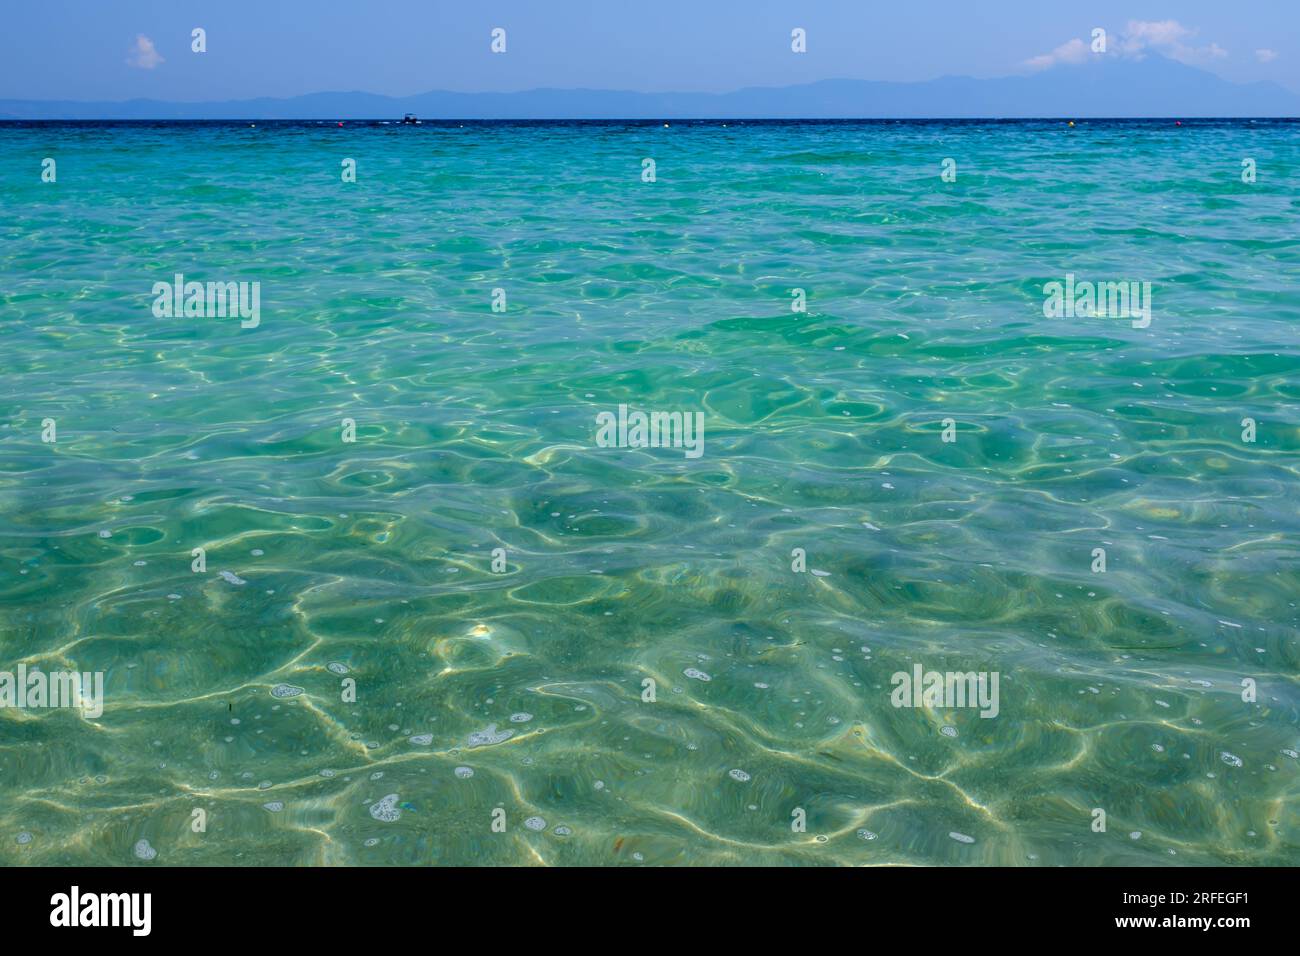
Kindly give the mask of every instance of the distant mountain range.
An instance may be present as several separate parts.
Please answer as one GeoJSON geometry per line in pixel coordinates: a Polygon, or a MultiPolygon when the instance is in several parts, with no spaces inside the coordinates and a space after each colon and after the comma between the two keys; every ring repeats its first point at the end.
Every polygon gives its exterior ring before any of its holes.
{"type": "Polygon", "coordinates": [[[508,93],[463,93],[436,91],[404,97],[391,97],[361,92],[325,92],[294,97],[187,103],[140,99],[118,102],[0,100],[0,120],[65,119],[386,119],[413,113],[424,119],[917,118],[1148,117],[1300,117],[1300,96],[1270,82],[1234,84],[1214,74],[1151,54],[1140,61],[1108,57],[1102,62],[1056,68],[1030,75],[988,79],[949,77],[911,83],[853,80],[829,80],[781,88],[747,88],[727,93],[647,93],[578,89],[539,89],[508,93]]]}

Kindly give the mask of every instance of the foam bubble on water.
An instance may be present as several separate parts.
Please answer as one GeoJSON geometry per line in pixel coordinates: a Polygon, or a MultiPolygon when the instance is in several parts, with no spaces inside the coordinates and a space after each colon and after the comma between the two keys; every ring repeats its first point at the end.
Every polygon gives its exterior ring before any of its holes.
{"type": "Polygon", "coordinates": [[[26,845],[32,842],[33,838],[32,833],[25,831],[18,833],[15,841],[20,845],[26,845]]]}
{"type": "Polygon", "coordinates": [[[394,822],[401,816],[401,810],[397,805],[399,798],[399,794],[393,793],[385,796],[371,805],[369,809],[370,815],[377,821],[388,823],[394,822]]]}
{"type": "Polygon", "coordinates": [[[327,669],[334,674],[341,675],[348,673],[349,669],[347,666],[339,662],[331,662],[327,664],[327,669]]]}
{"type": "Polygon", "coordinates": [[[971,844],[975,843],[975,838],[959,832],[952,831],[947,835],[955,841],[965,844],[971,844]]]}
{"type": "Polygon", "coordinates": [[[951,726],[945,726],[941,728],[941,734],[947,737],[954,738],[958,736],[958,732],[956,728],[951,726]]]}
{"type": "Polygon", "coordinates": [[[879,835],[867,829],[859,829],[857,832],[857,836],[865,841],[872,841],[878,838],[879,835]]]}
{"type": "Polygon", "coordinates": [[[224,580],[233,585],[243,585],[247,583],[246,581],[228,570],[223,570],[219,572],[219,576],[224,580]]]}
{"type": "Polygon", "coordinates": [[[1229,752],[1220,752],[1220,759],[1227,765],[1240,768],[1243,767],[1243,762],[1241,758],[1229,752]]]}
{"type": "Polygon", "coordinates": [[[524,826],[530,830],[535,831],[541,831],[545,829],[546,825],[546,821],[541,816],[534,816],[524,820],[524,826]]]}
{"type": "Polygon", "coordinates": [[[137,841],[133,848],[134,855],[139,859],[146,861],[151,861],[157,857],[157,851],[152,847],[147,839],[142,839],[137,841]]]}
{"type": "Polygon", "coordinates": [[[751,779],[751,775],[740,769],[733,769],[729,771],[729,775],[731,778],[740,782],[747,782],[751,779]]]}
{"type": "Polygon", "coordinates": [[[492,723],[484,730],[469,734],[467,744],[470,748],[481,746],[497,744],[503,742],[513,736],[514,731],[510,730],[497,731],[496,723],[492,723]]]}
{"type": "Polygon", "coordinates": [[[104,539],[111,538],[112,534],[110,530],[105,529],[99,531],[98,534],[99,537],[104,539]]]}
{"type": "Polygon", "coordinates": [[[293,698],[302,694],[305,692],[303,688],[284,683],[281,683],[274,686],[270,692],[273,697],[279,699],[293,698]]]}
{"type": "Polygon", "coordinates": [[[699,669],[691,667],[684,670],[683,674],[691,679],[707,682],[712,680],[710,675],[699,669]]]}
{"type": "Polygon", "coordinates": [[[510,722],[519,723],[523,723],[533,720],[533,715],[524,711],[510,715],[510,722]]]}
{"type": "Polygon", "coordinates": [[[553,832],[558,836],[562,837],[571,835],[572,831],[570,827],[562,825],[559,825],[554,828],[553,832]]]}
{"type": "Polygon", "coordinates": [[[473,769],[467,766],[459,766],[455,768],[454,773],[457,778],[464,779],[471,778],[474,774],[473,769]]]}
{"type": "Polygon", "coordinates": [[[263,556],[265,552],[261,549],[252,549],[251,554],[254,556],[263,556]]]}
{"type": "Polygon", "coordinates": [[[364,846],[368,847],[372,847],[378,844],[379,842],[378,838],[371,838],[364,841],[364,846]]]}
{"type": "Polygon", "coordinates": [[[410,743],[423,746],[431,744],[433,739],[432,733],[426,733],[424,734],[414,735],[409,738],[410,743]]]}
{"type": "Polygon", "coordinates": [[[284,808],[285,804],[281,801],[271,801],[263,804],[263,808],[270,812],[275,813],[281,812],[284,808]]]}

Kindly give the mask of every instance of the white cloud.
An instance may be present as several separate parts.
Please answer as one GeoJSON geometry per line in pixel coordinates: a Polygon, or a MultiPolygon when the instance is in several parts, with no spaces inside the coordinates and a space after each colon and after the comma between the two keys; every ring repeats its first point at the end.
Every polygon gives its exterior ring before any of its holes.
{"type": "Polygon", "coordinates": [[[143,69],[153,69],[164,61],[164,57],[157,51],[152,40],[143,34],[139,34],[125,62],[129,65],[143,69]]]}
{"type": "Polygon", "coordinates": [[[1150,50],[1186,64],[1202,64],[1227,57],[1229,52],[1214,42],[1200,48],[1190,43],[1199,31],[1186,27],[1174,19],[1161,21],[1129,21],[1118,46],[1119,52],[1124,55],[1140,58],[1150,50]]]}
{"type": "Polygon", "coordinates": [[[1271,49],[1256,49],[1255,56],[1258,61],[1262,63],[1269,63],[1277,59],[1278,53],[1271,49]]]}
{"type": "Polygon", "coordinates": [[[1045,69],[1063,63],[1076,64],[1084,62],[1089,54],[1089,47],[1083,40],[1075,38],[1057,47],[1050,53],[1034,57],[1025,62],[1031,69],[1045,69]]]}
{"type": "Polygon", "coordinates": [[[1121,41],[1139,53],[1145,46],[1168,47],[1180,45],[1183,40],[1191,38],[1196,32],[1185,27],[1175,20],[1163,21],[1130,21],[1121,41]]]}
{"type": "MultiPolygon", "coordinates": [[[[1175,20],[1149,21],[1131,20],[1109,44],[1108,54],[1140,59],[1150,52],[1155,52],[1183,63],[1199,65],[1227,57],[1229,52],[1213,41],[1206,46],[1195,46],[1192,42],[1197,32],[1175,20]]],[[[1050,53],[1037,56],[1026,61],[1025,65],[1033,69],[1044,69],[1063,64],[1077,65],[1085,62],[1092,56],[1090,45],[1083,40],[1075,38],[1059,46],[1050,53]]]]}

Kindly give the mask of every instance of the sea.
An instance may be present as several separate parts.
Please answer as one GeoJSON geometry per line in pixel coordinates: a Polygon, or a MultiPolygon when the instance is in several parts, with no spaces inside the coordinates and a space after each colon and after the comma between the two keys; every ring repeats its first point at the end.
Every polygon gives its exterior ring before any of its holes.
{"type": "Polygon", "coordinates": [[[0,860],[7,865],[1181,866],[1300,865],[1300,122],[1275,120],[1059,120],[1020,121],[182,122],[0,124],[0,860]],[[102,677],[101,710],[29,691],[63,674],[102,677]]]}

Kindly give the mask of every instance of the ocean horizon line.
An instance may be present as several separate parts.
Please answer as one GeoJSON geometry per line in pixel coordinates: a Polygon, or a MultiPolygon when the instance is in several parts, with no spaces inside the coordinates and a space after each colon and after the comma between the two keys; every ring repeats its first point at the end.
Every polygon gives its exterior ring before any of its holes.
{"type": "MultiPolygon", "coordinates": [[[[772,125],[808,124],[817,125],[874,124],[1022,124],[1067,122],[1135,125],[1162,122],[1175,122],[1185,125],[1206,125],[1220,123],[1300,123],[1300,115],[1191,117],[1170,114],[1135,117],[1059,114],[1035,116],[940,117],[936,116],[892,117],[680,117],[668,115],[660,117],[418,117],[418,125],[445,126],[469,123],[481,125],[629,125],[652,126],[668,123],[699,125],[725,124],[772,125]]],[[[249,123],[272,125],[413,125],[392,117],[344,117],[325,119],[317,117],[269,118],[254,116],[221,118],[6,118],[0,117],[0,125],[13,126],[46,125],[221,125],[249,123]]]]}

